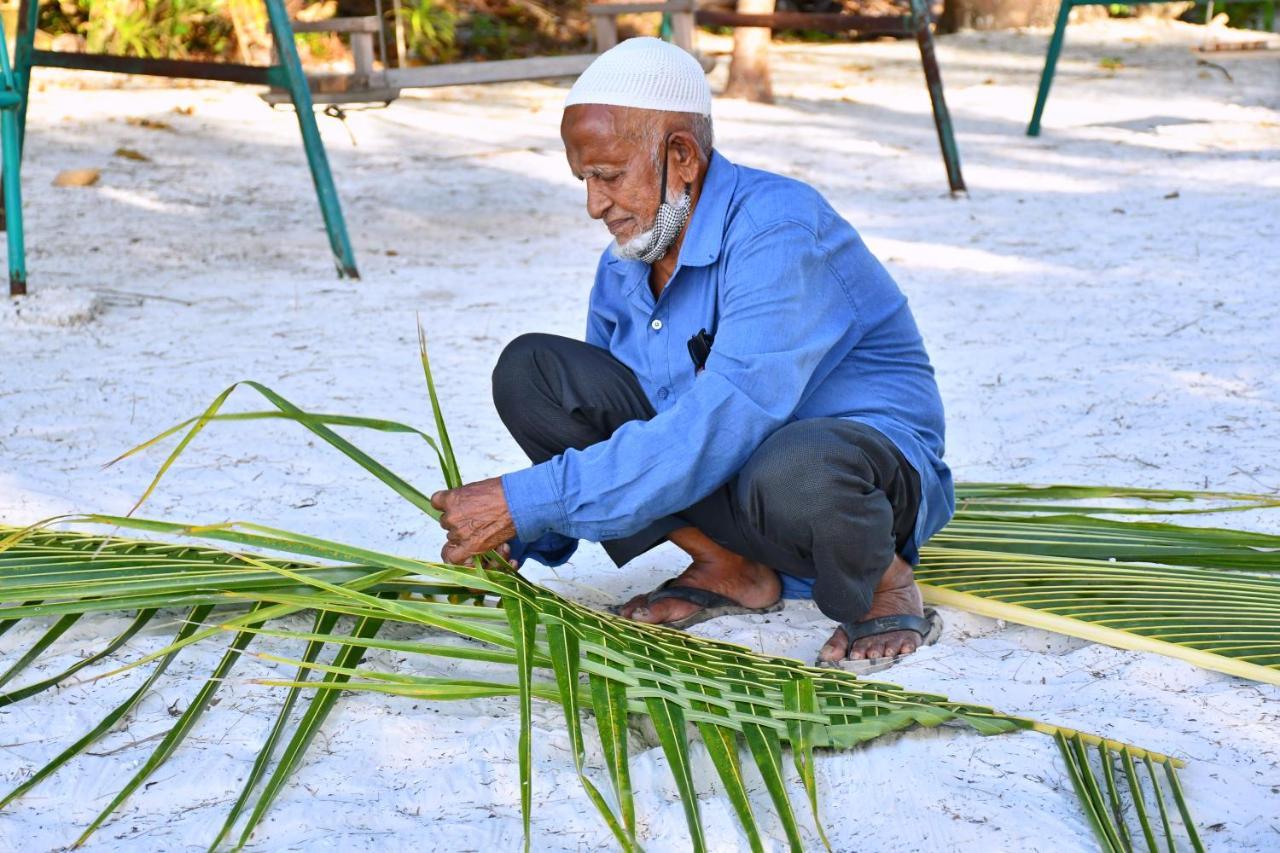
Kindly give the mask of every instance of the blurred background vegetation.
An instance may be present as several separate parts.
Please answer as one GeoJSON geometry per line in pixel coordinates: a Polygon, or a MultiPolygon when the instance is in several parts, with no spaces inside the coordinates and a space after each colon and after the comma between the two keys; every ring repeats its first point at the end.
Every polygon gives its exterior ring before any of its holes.
{"type": "MultiPolygon", "coordinates": [[[[77,50],[149,57],[188,58],[220,58],[259,63],[269,60],[270,44],[264,4],[258,0],[48,0],[41,5],[39,29],[43,40],[62,50],[77,50]]],[[[588,23],[583,0],[401,0],[400,13],[406,44],[407,64],[445,62],[466,59],[503,59],[584,51],[587,47],[588,23]]],[[[286,0],[290,18],[308,20],[377,14],[374,0],[286,0]]],[[[326,34],[299,35],[299,45],[305,58],[323,61],[342,58],[347,50],[337,36],[326,34]]],[[[382,9],[390,30],[395,22],[392,0],[383,0],[382,9]]],[[[393,38],[387,46],[394,53],[393,38]]]]}
{"type": "MultiPolygon", "coordinates": [[[[219,58],[260,64],[269,61],[271,44],[262,0],[42,0],[38,40],[57,49],[169,58],[219,58]]],[[[403,61],[395,57],[395,39],[388,37],[391,64],[413,64],[509,58],[583,52],[589,48],[589,25],[584,0],[401,0],[399,14],[407,51],[403,61]]],[[[1056,0],[949,0],[945,14],[941,0],[934,0],[944,28],[966,27],[987,28],[1050,24],[1057,7],[1056,0]],[[960,18],[957,9],[979,10],[960,18]]],[[[908,0],[777,0],[777,10],[814,12],[847,11],[868,14],[901,14],[908,0]]],[[[376,0],[285,0],[291,18],[305,20],[377,14],[376,0]]],[[[1219,3],[1214,14],[1227,14],[1230,26],[1269,29],[1273,26],[1275,1],[1219,3]]],[[[324,62],[345,59],[348,50],[337,35],[318,33],[298,36],[304,61],[324,62]]],[[[656,33],[658,16],[622,16],[622,35],[656,33]]],[[[1187,3],[1171,15],[1203,24],[1207,5],[1187,3]]],[[[787,40],[825,41],[848,38],[813,32],[781,32],[774,35],[787,40]]],[[[1114,6],[1099,13],[1121,17],[1174,4],[1151,6],[1114,6]]],[[[382,0],[382,12],[391,33],[395,20],[392,0],[382,0]]],[[[6,24],[12,33],[17,0],[4,1],[6,24]]],[[[732,7],[734,0],[713,0],[714,4],[732,7]]]]}

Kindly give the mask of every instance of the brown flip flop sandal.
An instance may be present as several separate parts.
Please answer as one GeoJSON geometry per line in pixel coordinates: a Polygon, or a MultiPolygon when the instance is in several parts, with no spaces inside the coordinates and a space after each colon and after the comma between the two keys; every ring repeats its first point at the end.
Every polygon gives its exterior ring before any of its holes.
{"type": "MultiPolygon", "coordinates": [[[[679,630],[713,619],[732,615],[765,614],[781,611],[784,606],[781,598],[773,604],[763,608],[749,608],[731,598],[709,590],[676,584],[674,577],[646,595],[646,604],[651,605],[658,601],[670,599],[677,599],[698,605],[701,609],[681,619],[657,624],[679,630]]],[[[610,613],[619,614],[625,603],[608,607],[610,613]]]]}
{"type": "MultiPolygon", "coordinates": [[[[842,623],[850,644],[862,638],[900,631],[911,631],[920,635],[921,641],[916,650],[937,642],[943,627],[943,619],[933,608],[925,608],[924,617],[907,614],[892,615],[855,623],[842,623]]],[[[816,667],[837,668],[859,674],[869,674],[887,669],[912,653],[883,658],[843,659],[836,661],[815,661],[816,667]]]]}

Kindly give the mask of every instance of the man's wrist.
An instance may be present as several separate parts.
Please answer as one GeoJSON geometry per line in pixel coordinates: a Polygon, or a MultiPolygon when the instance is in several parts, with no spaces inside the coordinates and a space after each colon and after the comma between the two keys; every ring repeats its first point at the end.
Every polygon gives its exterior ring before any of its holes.
{"type": "Polygon", "coordinates": [[[517,536],[525,542],[532,542],[551,531],[565,532],[567,521],[555,482],[550,462],[546,462],[504,475],[501,481],[508,512],[517,536]]]}

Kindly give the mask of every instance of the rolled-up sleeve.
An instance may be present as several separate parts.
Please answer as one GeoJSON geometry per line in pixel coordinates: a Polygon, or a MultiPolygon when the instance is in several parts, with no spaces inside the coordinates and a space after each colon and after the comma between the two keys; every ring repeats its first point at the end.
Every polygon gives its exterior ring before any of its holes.
{"type": "MultiPolygon", "coordinates": [[[[806,396],[856,344],[862,334],[846,282],[832,269],[813,232],[801,224],[783,221],[755,231],[750,237],[725,246],[715,341],[705,369],[676,403],[650,420],[627,422],[609,439],[581,450],[570,450],[543,463],[504,476],[504,491],[521,540],[532,542],[551,532],[598,541],[630,535],[652,521],[692,505],[732,477],[771,433],[789,421],[806,396]]],[[[598,334],[588,320],[588,340],[598,334]]]]}

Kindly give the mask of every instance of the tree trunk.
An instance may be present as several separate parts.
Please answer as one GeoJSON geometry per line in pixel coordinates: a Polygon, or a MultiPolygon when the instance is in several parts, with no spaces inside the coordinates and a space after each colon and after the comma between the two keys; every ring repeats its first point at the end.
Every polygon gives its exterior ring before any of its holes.
{"type": "MultiPolygon", "coordinates": [[[[771,30],[767,28],[739,27],[734,29],[734,46],[728,81],[724,95],[755,102],[772,103],[773,97],[769,70],[768,53],[771,40],[771,30]]],[[[772,14],[775,9],[775,0],[737,0],[737,12],[745,14],[772,14]]]]}

